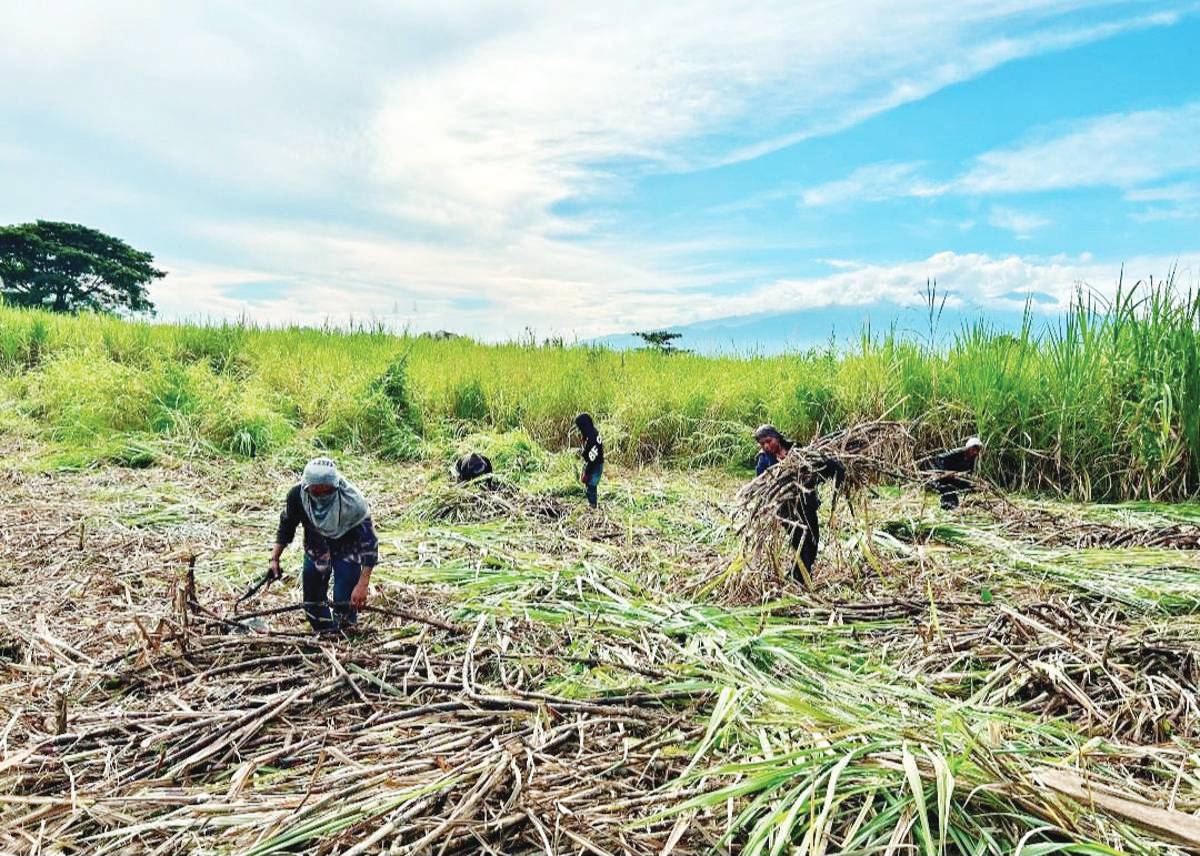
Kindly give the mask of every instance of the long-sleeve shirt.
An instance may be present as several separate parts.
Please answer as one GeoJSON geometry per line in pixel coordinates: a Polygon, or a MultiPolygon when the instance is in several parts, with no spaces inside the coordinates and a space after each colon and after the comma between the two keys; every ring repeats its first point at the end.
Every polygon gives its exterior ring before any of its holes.
{"type": "Polygon", "coordinates": [[[977,458],[973,457],[968,457],[966,447],[957,448],[932,455],[918,462],[919,469],[926,471],[934,471],[968,473],[974,471],[977,458]]]}
{"type": "Polygon", "coordinates": [[[304,552],[322,565],[326,561],[346,559],[371,568],[378,564],[378,541],[370,516],[338,538],[334,539],[327,538],[315,526],[304,509],[301,499],[301,485],[296,485],[288,492],[276,535],[276,543],[286,546],[293,541],[297,527],[302,525],[304,532],[304,552]]]}
{"type": "Polygon", "coordinates": [[[598,434],[592,439],[585,438],[581,451],[581,456],[584,463],[584,470],[583,474],[586,479],[590,479],[603,464],[604,460],[604,452],[602,440],[598,434]]]}

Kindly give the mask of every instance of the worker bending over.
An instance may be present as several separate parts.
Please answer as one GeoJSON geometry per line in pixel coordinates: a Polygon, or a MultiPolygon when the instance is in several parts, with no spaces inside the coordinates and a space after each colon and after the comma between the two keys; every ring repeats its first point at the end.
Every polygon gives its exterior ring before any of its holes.
{"type": "Polygon", "coordinates": [[[941,474],[929,481],[929,485],[940,494],[941,507],[946,510],[952,510],[958,507],[961,495],[972,489],[972,482],[955,475],[957,473],[968,474],[973,472],[983,447],[980,437],[971,436],[962,447],[942,451],[919,461],[917,465],[921,471],[941,474]]]}
{"type": "Polygon", "coordinates": [[[292,542],[298,525],[304,529],[304,556],[302,583],[306,617],[317,632],[341,630],[354,625],[357,619],[356,609],[363,607],[368,600],[370,576],[378,560],[378,543],[366,501],[356,486],[340,475],[332,459],[316,457],[306,465],[300,482],[288,492],[277,531],[269,568],[275,580],[281,577],[280,560],[283,550],[292,542]],[[332,576],[334,601],[332,613],[328,602],[328,590],[332,576]]]}

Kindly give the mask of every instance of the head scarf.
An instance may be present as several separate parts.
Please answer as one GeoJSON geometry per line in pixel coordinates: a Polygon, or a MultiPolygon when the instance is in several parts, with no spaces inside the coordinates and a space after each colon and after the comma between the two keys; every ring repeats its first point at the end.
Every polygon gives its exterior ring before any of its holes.
{"type": "Polygon", "coordinates": [[[340,538],[370,515],[366,501],[357,487],[340,475],[333,461],[327,458],[315,458],[306,464],[301,481],[301,499],[304,510],[318,531],[327,538],[340,538]],[[312,495],[308,489],[315,485],[327,485],[333,487],[333,491],[323,496],[312,495]]]}
{"type": "Polygon", "coordinates": [[[586,440],[595,440],[598,434],[592,418],[589,413],[581,413],[575,418],[574,423],[586,440]]]}

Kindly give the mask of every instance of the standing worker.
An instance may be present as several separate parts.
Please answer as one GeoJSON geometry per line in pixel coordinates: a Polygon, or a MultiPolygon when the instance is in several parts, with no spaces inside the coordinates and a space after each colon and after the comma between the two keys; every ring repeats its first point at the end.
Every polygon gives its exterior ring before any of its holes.
{"type": "MultiPolygon", "coordinates": [[[[845,479],[845,468],[836,458],[826,457],[817,461],[802,479],[799,497],[785,501],[779,511],[779,516],[787,522],[791,529],[791,546],[794,551],[798,550],[798,559],[793,568],[793,579],[808,585],[819,546],[819,522],[817,513],[820,506],[819,485],[830,479],[834,480],[835,489],[840,489],[845,479]]],[[[793,448],[794,443],[786,438],[773,425],[763,425],[756,430],[754,436],[761,449],[756,461],[756,475],[760,475],[774,466],[793,448]]]]}
{"type": "Polygon", "coordinates": [[[280,558],[285,547],[292,542],[297,526],[304,526],[304,556],[302,586],[306,616],[315,631],[336,631],[355,625],[358,610],[368,601],[370,576],[378,560],[378,543],[366,501],[356,486],[340,475],[332,459],[316,457],[305,466],[301,481],[288,492],[276,535],[276,541],[270,561],[270,570],[274,580],[281,577],[280,558]],[[328,590],[332,575],[334,603],[332,613],[328,602],[328,590]]]}
{"type": "Polygon", "coordinates": [[[583,462],[581,481],[584,485],[588,503],[594,509],[598,504],[597,490],[602,475],[604,463],[604,450],[602,440],[589,413],[580,413],[573,422],[584,438],[580,452],[583,462]]]}
{"type": "Polygon", "coordinates": [[[972,435],[962,447],[937,453],[918,462],[917,466],[922,471],[939,473],[939,476],[931,480],[930,486],[940,494],[940,505],[945,510],[952,510],[958,507],[961,494],[972,489],[972,482],[953,475],[955,473],[972,473],[983,448],[980,438],[972,435]]]}

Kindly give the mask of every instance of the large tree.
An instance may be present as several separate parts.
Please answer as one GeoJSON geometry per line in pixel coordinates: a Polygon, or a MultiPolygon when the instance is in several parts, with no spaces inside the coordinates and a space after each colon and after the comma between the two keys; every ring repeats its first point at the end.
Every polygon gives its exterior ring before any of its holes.
{"type": "Polygon", "coordinates": [[[136,250],[121,240],[82,225],[39,220],[34,222],[0,228],[0,293],[9,304],[43,308],[61,312],[73,312],[87,309],[101,311],[154,312],[147,293],[147,285],[166,274],[152,266],[153,257],[150,253],[136,250]]]}

